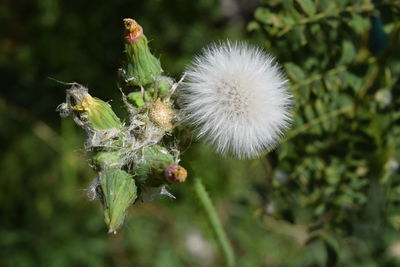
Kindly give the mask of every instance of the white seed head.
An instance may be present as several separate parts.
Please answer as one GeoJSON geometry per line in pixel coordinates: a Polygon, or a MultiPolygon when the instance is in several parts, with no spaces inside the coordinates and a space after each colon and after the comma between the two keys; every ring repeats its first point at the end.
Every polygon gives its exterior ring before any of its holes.
{"type": "Polygon", "coordinates": [[[196,57],[191,65],[187,68],[185,81],[180,88],[180,93],[182,104],[182,110],[190,123],[199,128],[199,137],[204,136],[206,140],[214,146],[216,151],[223,154],[228,154],[241,158],[252,158],[274,148],[288,127],[291,120],[290,115],[291,96],[288,90],[286,81],[278,65],[274,62],[274,58],[259,48],[251,46],[245,43],[226,43],[215,44],[203,50],[202,54],[196,57]]]}

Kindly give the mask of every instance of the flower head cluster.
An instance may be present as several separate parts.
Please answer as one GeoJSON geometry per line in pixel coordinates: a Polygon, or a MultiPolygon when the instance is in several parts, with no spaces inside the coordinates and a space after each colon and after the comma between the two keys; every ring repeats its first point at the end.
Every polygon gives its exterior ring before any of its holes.
{"type": "Polygon", "coordinates": [[[206,140],[214,146],[217,152],[234,155],[239,158],[252,158],[275,147],[290,122],[290,111],[291,97],[288,91],[286,80],[272,57],[259,48],[243,43],[227,43],[215,44],[203,50],[202,54],[196,57],[193,63],[187,68],[185,81],[180,89],[180,93],[183,107],[182,109],[190,123],[199,128],[199,137],[205,136],[206,140]]]}
{"type": "Polygon", "coordinates": [[[187,172],[179,163],[180,153],[176,146],[176,141],[163,139],[167,135],[171,135],[179,119],[176,115],[174,94],[178,85],[169,77],[161,76],[162,70],[160,62],[149,50],[147,38],[143,33],[143,29],[135,20],[127,18],[124,22],[124,28],[126,64],[120,70],[120,90],[129,94],[122,93],[122,99],[128,113],[127,117],[120,119],[114,112],[110,104],[96,97],[90,95],[87,88],[77,83],[70,83],[71,88],[67,90],[65,102],[58,106],[57,110],[63,118],[70,116],[74,121],[86,131],[87,137],[85,148],[89,153],[91,166],[98,175],[89,189],[89,198],[100,200],[103,206],[105,220],[109,229],[109,233],[115,233],[122,225],[126,216],[128,208],[138,200],[150,199],[156,196],[165,195],[175,198],[165,187],[169,184],[183,183],[187,177],[187,172]]]}

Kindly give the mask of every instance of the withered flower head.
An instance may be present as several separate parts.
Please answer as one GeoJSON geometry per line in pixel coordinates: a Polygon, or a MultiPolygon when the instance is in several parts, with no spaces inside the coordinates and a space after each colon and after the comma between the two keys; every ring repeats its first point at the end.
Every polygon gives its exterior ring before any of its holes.
{"type": "Polygon", "coordinates": [[[125,30],[125,36],[124,34],[125,39],[129,42],[133,42],[137,40],[139,37],[143,35],[143,30],[141,26],[134,20],[130,18],[126,18],[122,21],[124,22],[125,30]]]}
{"type": "Polygon", "coordinates": [[[172,122],[175,114],[174,110],[167,104],[162,102],[162,101],[157,100],[157,101],[153,103],[150,109],[150,119],[165,131],[169,131],[172,130],[173,126],[172,122]]]}

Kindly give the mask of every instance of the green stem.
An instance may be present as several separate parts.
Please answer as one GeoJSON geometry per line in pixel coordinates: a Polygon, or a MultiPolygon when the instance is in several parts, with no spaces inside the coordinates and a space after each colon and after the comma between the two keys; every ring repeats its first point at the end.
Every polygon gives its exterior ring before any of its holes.
{"type": "Polygon", "coordinates": [[[207,216],[210,224],[214,232],[217,241],[224,255],[227,266],[235,266],[235,258],[234,253],[229,241],[220,221],[214,206],[200,178],[196,178],[194,184],[194,189],[207,216]]]}
{"type": "Polygon", "coordinates": [[[305,132],[312,127],[323,122],[331,119],[340,115],[354,111],[354,109],[355,105],[349,105],[344,107],[326,114],[320,116],[296,128],[287,134],[286,138],[284,138],[284,142],[286,142],[290,139],[304,132],[305,132]]]}
{"type": "Polygon", "coordinates": [[[307,86],[311,84],[316,81],[321,80],[325,77],[338,74],[347,70],[347,66],[343,65],[342,65],[340,66],[339,66],[330,70],[323,74],[322,73],[316,74],[306,79],[299,80],[294,83],[293,84],[292,86],[293,90],[297,90],[303,86],[307,86]]]}
{"type": "Polygon", "coordinates": [[[277,36],[280,37],[284,35],[296,27],[300,25],[303,25],[317,22],[321,20],[333,17],[340,19],[342,13],[359,13],[372,12],[374,9],[374,5],[371,3],[367,2],[360,6],[361,5],[356,5],[345,7],[344,9],[340,9],[340,8],[334,10],[318,13],[312,16],[303,18],[299,20],[292,24],[290,24],[285,27],[279,32],[278,32],[277,36]]]}

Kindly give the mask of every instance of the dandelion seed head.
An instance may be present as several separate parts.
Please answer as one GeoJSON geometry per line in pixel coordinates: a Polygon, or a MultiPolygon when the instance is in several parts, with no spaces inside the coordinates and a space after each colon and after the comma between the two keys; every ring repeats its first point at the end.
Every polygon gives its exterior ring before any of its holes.
{"type": "Polygon", "coordinates": [[[289,125],[290,121],[290,111],[291,97],[288,91],[287,83],[279,67],[275,62],[273,57],[266,53],[262,49],[243,43],[226,43],[215,44],[203,50],[202,54],[196,57],[194,61],[187,69],[185,73],[186,77],[180,89],[180,94],[184,113],[188,121],[199,129],[198,137],[204,136],[207,141],[212,144],[217,152],[224,154],[230,154],[239,158],[252,158],[275,147],[289,125]]]}

